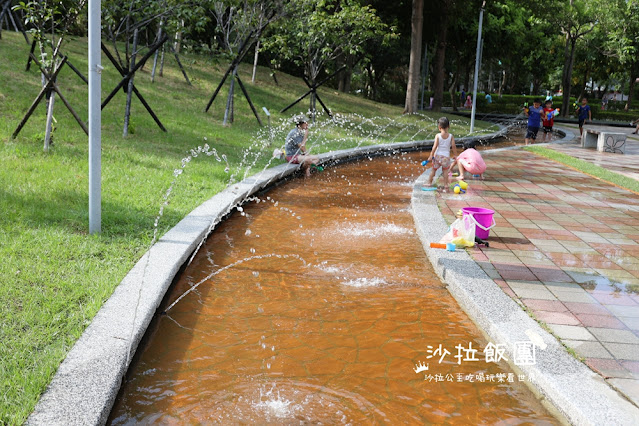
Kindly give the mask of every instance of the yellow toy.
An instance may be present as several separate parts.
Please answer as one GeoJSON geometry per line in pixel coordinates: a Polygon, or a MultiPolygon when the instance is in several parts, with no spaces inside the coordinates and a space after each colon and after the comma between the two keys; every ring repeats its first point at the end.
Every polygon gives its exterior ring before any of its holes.
{"type": "Polygon", "coordinates": [[[468,186],[468,184],[464,181],[463,180],[458,182],[459,185],[462,190],[467,190],[468,186]]]}
{"type": "Polygon", "coordinates": [[[459,194],[461,191],[461,190],[460,186],[456,185],[453,190],[455,194],[459,194]]]}

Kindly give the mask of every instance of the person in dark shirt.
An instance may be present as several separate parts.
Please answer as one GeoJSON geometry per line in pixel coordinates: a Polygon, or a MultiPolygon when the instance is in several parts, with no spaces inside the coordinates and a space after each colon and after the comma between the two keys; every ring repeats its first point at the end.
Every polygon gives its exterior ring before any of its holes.
{"type": "Polygon", "coordinates": [[[304,116],[299,116],[294,119],[296,127],[290,131],[285,140],[285,149],[286,161],[293,164],[299,164],[302,170],[304,170],[307,177],[310,176],[310,166],[318,164],[319,156],[308,155],[306,145],[308,137],[308,119],[304,116]]]}
{"type": "Polygon", "coordinates": [[[526,113],[527,117],[528,117],[527,130],[525,138],[525,143],[527,146],[530,142],[535,140],[541,124],[541,120],[545,118],[545,114],[544,110],[541,106],[541,100],[535,99],[532,107],[529,107],[526,113]]]}
{"type": "Polygon", "coordinates": [[[577,107],[576,111],[578,116],[579,123],[580,135],[584,134],[583,133],[583,126],[586,120],[592,123],[592,115],[590,106],[588,104],[588,99],[584,96],[581,101],[581,105],[577,107]]]}

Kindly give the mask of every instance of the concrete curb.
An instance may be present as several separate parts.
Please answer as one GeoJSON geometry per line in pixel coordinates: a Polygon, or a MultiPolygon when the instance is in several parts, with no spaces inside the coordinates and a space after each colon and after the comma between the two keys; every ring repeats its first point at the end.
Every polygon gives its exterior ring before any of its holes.
{"type": "Polygon", "coordinates": [[[423,175],[415,182],[411,203],[416,228],[425,250],[436,272],[448,286],[451,293],[466,312],[486,334],[491,343],[506,345],[508,359],[513,360],[513,347],[516,342],[536,341],[540,345],[536,350],[536,361],[535,365],[512,366],[530,378],[530,383],[568,422],[578,425],[636,425],[639,418],[639,410],[614,390],[598,375],[568,354],[555,337],[544,330],[480,268],[465,250],[453,252],[430,248],[429,243],[437,240],[448,231],[448,227],[437,205],[435,194],[420,190],[426,183],[427,177],[423,175]]]}
{"type": "MultiPolygon", "coordinates": [[[[181,267],[213,228],[248,197],[292,176],[298,169],[297,165],[282,164],[264,170],[222,191],[196,208],[163,236],[143,256],[130,271],[102,307],[63,361],[26,423],[30,425],[96,425],[105,424],[129,365],[130,361],[172,282],[181,267]]],[[[404,151],[422,150],[432,146],[432,141],[415,141],[361,147],[320,154],[321,164],[337,164],[365,157],[388,155],[404,151]]],[[[457,142],[495,138],[506,132],[503,128],[493,134],[461,138],[457,142]]]]}

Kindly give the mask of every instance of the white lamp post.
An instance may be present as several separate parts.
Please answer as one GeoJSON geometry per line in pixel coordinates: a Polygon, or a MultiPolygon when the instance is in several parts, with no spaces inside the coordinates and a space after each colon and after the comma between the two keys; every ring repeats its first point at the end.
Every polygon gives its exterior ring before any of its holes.
{"type": "Polygon", "coordinates": [[[476,101],[477,95],[478,79],[481,57],[480,51],[481,49],[481,43],[482,25],[484,8],[486,2],[484,1],[480,10],[478,32],[476,54],[476,60],[474,78],[474,83],[472,105],[471,116],[470,133],[472,134],[474,130],[474,125],[476,110],[476,101]]]}
{"type": "Polygon", "coordinates": [[[89,87],[88,103],[89,107],[89,221],[89,234],[101,233],[101,73],[102,69],[101,62],[101,0],[89,0],[88,11],[88,33],[89,87]]]}

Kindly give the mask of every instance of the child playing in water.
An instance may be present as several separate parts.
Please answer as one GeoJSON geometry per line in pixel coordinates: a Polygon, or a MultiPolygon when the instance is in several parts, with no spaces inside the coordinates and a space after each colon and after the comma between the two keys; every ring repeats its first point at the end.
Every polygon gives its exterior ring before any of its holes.
{"type": "Polygon", "coordinates": [[[449,133],[449,120],[445,117],[441,117],[437,122],[438,128],[440,132],[435,138],[432,150],[430,156],[428,157],[428,161],[433,161],[433,166],[428,181],[428,185],[431,186],[437,169],[441,167],[444,184],[443,192],[448,192],[448,183],[449,171],[454,159],[457,155],[457,152],[453,135],[449,133]],[[454,156],[451,160],[450,153],[451,148],[454,156]]]}
{"type": "Polygon", "coordinates": [[[472,142],[464,143],[465,150],[457,157],[456,162],[459,172],[458,180],[464,180],[466,171],[474,175],[479,175],[483,181],[483,174],[486,169],[486,165],[480,153],[474,149],[476,143],[472,142]]]}

